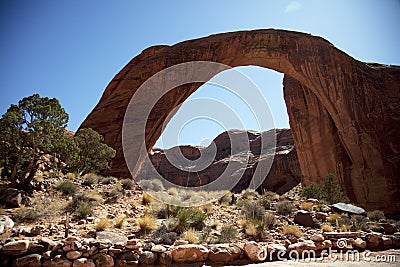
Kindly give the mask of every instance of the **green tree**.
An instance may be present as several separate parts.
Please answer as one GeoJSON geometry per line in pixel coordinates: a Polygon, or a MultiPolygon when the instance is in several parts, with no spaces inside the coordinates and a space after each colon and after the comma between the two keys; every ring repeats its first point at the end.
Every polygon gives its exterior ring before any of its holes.
{"type": "Polygon", "coordinates": [[[11,180],[14,186],[21,189],[28,190],[37,170],[42,166],[50,166],[56,163],[59,164],[56,158],[67,147],[73,148],[74,144],[71,143],[71,139],[66,138],[65,131],[68,121],[68,114],[61,106],[58,100],[54,98],[42,97],[38,94],[34,94],[19,101],[18,105],[12,104],[0,120],[0,150],[3,170],[2,175],[11,180]]]}
{"type": "Polygon", "coordinates": [[[314,198],[327,201],[330,205],[339,202],[348,202],[348,198],[344,194],[339,184],[335,178],[334,174],[330,173],[324,178],[323,184],[312,183],[307,186],[303,187],[302,192],[303,197],[308,198],[314,198]]]}
{"type": "Polygon", "coordinates": [[[90,128],[82,128],[76,133],[74,138],[76,144],[79,149],[79,159],[71,166],[73,171],[82,175],[91,172],[96,173],[102,170],[110,168],[109,163],[111,159],[115,157],[116,151],[112,148],[103,143],[104,139],[102,135],[90,128]]]}

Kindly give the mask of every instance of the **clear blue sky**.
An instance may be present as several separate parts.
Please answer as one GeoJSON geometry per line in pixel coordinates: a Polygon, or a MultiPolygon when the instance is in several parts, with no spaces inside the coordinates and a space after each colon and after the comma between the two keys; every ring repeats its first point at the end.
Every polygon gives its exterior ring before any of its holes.
{"type": "MultiPolygon", "coordinates": [[[[303,1],[266,1],[141,1],[129,0],[125,1],[87,0],[71,1],[37,0],[33,1],[1,0],[0,5],[0,76],[0,114],[4,113],[11,103],[15,103],[23,97],[35,93],[58,98],[70,116],[69,129],[76,130],[98,101],[108,83],[119,70],[133,57],[149,46],[160,44],[173,44],[181,41],[223,32],[264,28],[274,28],[300,31],[324,37],[340,49],[360,60],[380,63],[400,65],[400,2],[395,0],[355,1],[344,0],[324,1],[317,0],[303,1]]],[[[252,78],[264,93],[271,107],[276,127],[289,127],[282,95],[282,74],[263,69],[246,67],[241,69],[252,78]]],[[[205,121],[198,121],[192,131],[188,127],[184,128],[179,143],[200,144],[204,138],[213,138],[222,129],[205,121]]],[[[200,88],[195,96],[211,96],[214,90],[200,88]]],[[[225,94],[214,92],[213,98],[228,99],[225,94]]]]}

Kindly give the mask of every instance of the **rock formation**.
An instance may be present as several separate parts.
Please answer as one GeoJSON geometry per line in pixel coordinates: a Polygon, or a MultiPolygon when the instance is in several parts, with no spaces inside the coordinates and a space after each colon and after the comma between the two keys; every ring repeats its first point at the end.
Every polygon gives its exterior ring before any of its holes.
{"type": "MultiPolygon", "coordinates": [[[[360,62],[334,47],[331,43],[321,38],[302,33],[269,29],[226,33],[178,43],[172,46],[159,46],[148,48],[134,58],[115,76],[106,89],[100,101],[80,127],[90,127],[104,135],[105,142],[118,151],[110,175],[127,176],[129,172],[125,165],[122,147],[122,126],[125,112],[131,98],[148,78],[166,68],[181,63],[195,61],[210,61],[222,63],[232,67],[254,65],[271,69],[285,74],[284,81],[285,99],[303,178],[302,183],[319,182],[329,171],[335,174],[351,201],[360,205],[367,209],[381,209],[393,214],[400,211],[399,177],[400,173],[400,142],[398,137],[400,130],[400,67],[360,62]]],[[[180,86],[164,95],[157,103],[148,118],[141,117],[140,111],[148,106],[149,97],[143,99],[135,108],[137,115],[131,126],[142,120],[147,121],[145,135],[146,148],[149,152],[161,133],[163,124],[172,110],[180,104],[203,83],[199,82],[186,86],[180,86]]],[[[137,154],[136,167],[130,171],[137,172],[145,156],[141,151],[142,141],[132,141],[130,151],[137,154]]],[[[210,79],[224,69],[210,70],[210,79]]],[[[191,73],[180,74],[189,76],[191,73]]],[[[156,94],[158,89],[154,88],[156,94]]]]}
{"type": "MultiPolygon", "coordinates": [[[[224,132],[213,140],[217,148],[215,159],[210,166],[203,170],[198,172],[187,172],[176,167],[168,160],[163,150],[157,149],[151,154],[150,159],[156,169],[164,178],[173,183],[183,186],[197,186],[209,183],[217,179],[225,169],[231,155],[230,142],[228,133],[224,132]]],[[[267,176],[262,178],[264,181],[258,189],[261,193],[264,190],[276,192],[279,194],[283,194],[298,184],[301,179],[301,171],[290,129],[280,129],[276,131],[276,154],[270,171],[267,176]]],[[[242,177],[233,189],[232,192],[240,192],[249,187],[251,181],[261,155],[260,156],[261,147],[260,138],[261,134],[257,132],[248,132],[251,152],[248,164],[242,177]]],[[[207,147],[182,146],[169,149],[171,151],[175,151],[179,150],[187,159],[194,160],[198,159],[202,150],[206,151],[207,147]]],[[[243,151],[240,153],[247,153],[247,151],[243,151]]]]}

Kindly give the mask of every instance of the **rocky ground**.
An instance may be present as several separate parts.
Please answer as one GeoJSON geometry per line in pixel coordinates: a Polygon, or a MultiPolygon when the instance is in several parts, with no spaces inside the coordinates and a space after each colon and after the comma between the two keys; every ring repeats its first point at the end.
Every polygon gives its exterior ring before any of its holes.
{"type": "MultiPolygon", "coordinates": [[[[3,188],[1,200],[14,208],[2,207],[0,218],[0,266],[120,266],[184,264],[209,265],[234,265],[267,262],[271,264],[295,264],[307,261],[310,252],[313,264],[331,264],[334,257],[351,253],[372,253],[369,258],[379,255],[394,256],[394,261],[399,263],[400,234],[398,221],[387,219],[378,211],[366,214],[364,210],[351,205],[329,205],[316,199],[303,199],[300,195],[300,185],[282,196],[268,191],[261,195],[251,190],[232,195],[228,193],[217,201],[200,207],[188,208],[179,208],[159,202],[131,181],[93,175],[78,178],[71,174],[64,177],[49,178],[44,174],[37,178],[37,186],[32,196],[26,197],[20,191],[3,188]]],[[[156,191],[174,197],[176,202],[185,198],[201,198],[205,194],[197,196],[164,188],[154,181],[146,185],[156,191]]],[[[339,259],[331,266],[338,266],[339,259]]]]}

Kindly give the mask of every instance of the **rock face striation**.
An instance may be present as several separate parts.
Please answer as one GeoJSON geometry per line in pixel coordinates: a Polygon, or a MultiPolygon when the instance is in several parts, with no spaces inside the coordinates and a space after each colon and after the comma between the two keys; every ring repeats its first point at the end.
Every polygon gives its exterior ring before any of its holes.
{"type": "MultiPolygon", "coordinates": [[[[213,161],[206,169],[198,172],[188,172],[178,168],[168,160],[164,150],[160,149],[154,149],[150,156],[150,160],[158,172],[166,179],[172,183],[182,186],[198,186],[209,183],[216,180],[227,167],[231,154],[230,141],[227,131],[217,136],[213,141],[217,148],[217,152],[213,161]]],[[[261,192],[265,190],[276,192],[282,194],[288,191],[301,182],[301,171],[290,129],[276,129],[276,145],[275,149],[276,153],[274,159],[270,172],[262,177],[263,183],[256,189],[261,192]]],[[[243,175],[239,181],[231,191],[234,192],[240,192],[249,186],[261,156],[261,147],[260,136],[264,133],[246,131],[249,138],[250,156],[243,175]]],[[[182,155],[190,160],[194,160],[198,159],[203,151],[207,151],[209,147],[180,146],[169,149],[171,153],[179,150],[182,155]]],[[[239,153],[247,153],[247,151],[242,151],[239,153]]],[[[140,171],[145,171],[144,168],[140,171]]]]}
{"type": "MultiPolygon", "coordinates": [[[[284,93],[291,126],[302,173],[302,183],[318,182],[330,172],[335,174],[351,201],[360,205],[367,209],[381,209],[390,213],[400,212],[400,142],[398,137],[400,130],[400,67],[366,63],[358,61],[336,48],[330,43],[322,38],[302,33],[280,30],[259,30],[225,33],[179,43],[172,46],[156,46],[147,49],[130,61],[111,81],[99,102],[80,127],[91,127],[104,136],[106,143],[118,150],[110,174],[126,177],[130,174],[125,164],[122,146],[122,131],[124,116],[130,100],[144,82],[153,75],[166,68],[177,64],[194,61],[210,61],[222,63],[232,67],[253,65],[268,68],[285,74],[284,79],[284,93]]],[[[149,153],[161,133],[163,124],[168,118],[171,112],[203,83],[199,82],[184,86],[179,86],[166,94],[157,102],[149,116],[143,117],[140,111],[148,107],[150,96],[143,97],[134,108],[137,116],[130,121],[132,127],[143,120],[147,122],[145,132],[145,147],[149,153]]],[[[136,174],[146,155],[142,152],[143,142],[132,137],[129,148],[131,153],[136,153],[132,174],[136,174]]],[[[224,69],[209,70],[210,79],[224,69]]],[[[190,77],[193,73],[180,73],[190,77]]],[[[154,87],[154,93],[157,93],[158,87],[154,87]]]]}

